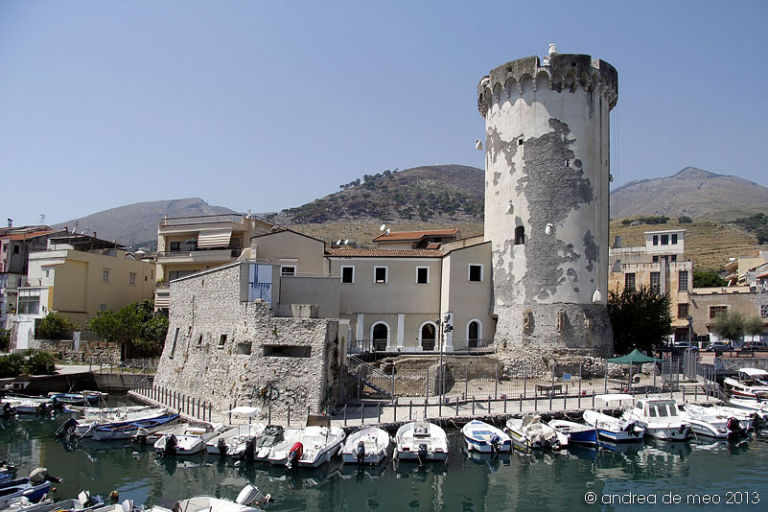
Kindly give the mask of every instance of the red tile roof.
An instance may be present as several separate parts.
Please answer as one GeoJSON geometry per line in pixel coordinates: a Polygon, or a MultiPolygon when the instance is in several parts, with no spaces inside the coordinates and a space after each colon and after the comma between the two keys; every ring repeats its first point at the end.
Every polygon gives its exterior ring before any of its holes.
{"type": "Polygon", "coordinates": [[[432,230],[410,231],[404,231],[392,232],[388,234],[381,234],[372,240],[378,242],[385,241],[416,241],[426,236],[448,236],[458,234],[458,228],[454,228],[452,229],[432,230]]]}
{"type": "Polygon", "coordinates": [[[384,258],[388,257],[395,258],[415,257],[420,258],[438,258],[444,256],[441,250],[420,249],[377,249],[355,248],[332,248],[326,252],[331,257],[380,257],[384,258]]]}
{"type": "Polygon", "coordinates": [[[0,238],[4,239],[13,240],[22,240],[34,238],[41,236],[60,232],[62,230],[45,230],[39,231],[25,233],[21,233],[9,235],[2,236],[0,238]]]}

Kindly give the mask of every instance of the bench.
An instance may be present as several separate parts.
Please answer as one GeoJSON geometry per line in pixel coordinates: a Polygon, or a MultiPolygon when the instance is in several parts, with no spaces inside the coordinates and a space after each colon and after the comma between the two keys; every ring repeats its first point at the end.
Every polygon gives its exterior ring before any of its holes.
{"type": "Polygon", "coordinates": [[[537,397],[541,393],[542,395],[547,396],[554,395],[562,392],[562,384],[546,385],[538,384],[535,386],[535,390],[537,397]]]}

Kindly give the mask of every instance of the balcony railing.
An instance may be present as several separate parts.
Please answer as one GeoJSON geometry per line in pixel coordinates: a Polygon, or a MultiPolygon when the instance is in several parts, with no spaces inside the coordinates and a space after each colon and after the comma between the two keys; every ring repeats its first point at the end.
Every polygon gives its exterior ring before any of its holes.
{"type": "Polygon", "coordinates": [[[173,258],[186,257],[205,256],[206,254],[211,255],[220,256],[214,253],[220,252],[223,254],[227,251],[229,251],[229,257],[239,257],[242,251],[240,248],[213,248],[211,249],[198,249],[190,250],[168,251],[161,251],[157,253],[158,258],[173,258]]]}
{"type": "Polygon", "coordinates": [[[244,216],[237,214],[226,214],[222,215],[192,216],[189,217],[171,218],[162,219],[160,223],[160,227],[192,225],[197,224],[230,223],[242,224],[244,221],[244,216]]]}

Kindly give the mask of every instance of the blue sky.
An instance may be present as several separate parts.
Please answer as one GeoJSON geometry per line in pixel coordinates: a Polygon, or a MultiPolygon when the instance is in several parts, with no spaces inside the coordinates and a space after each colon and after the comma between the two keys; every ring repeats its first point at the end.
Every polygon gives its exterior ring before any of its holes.
{"type": "Polygon", "coordinates": [[[476,108],[476,84],[489,70],[509,60],[546,52],[548,43],[555,42],[562,53],[585,53],[608,61],[619,70],[619,102],[612,114],[612,169],[615,187],[636,179],[668,176],[688,165],[768,184],[765,172],[768,68],[766,64],[768,1],[588,1],[504,2],[392,1],[383,2],[177,1],[86,1],[0,0],[0,219],[13,218],[15,225],[38,223],[43,213],[50,224],[133,202],[200,196],[210,203],[244,211],[265,212],[295,206],[338,190],[338,186],[367,174],[422,165],[453,163],[483,167],[483,155],[472,147],[474,139],[483,138],[484,123],[476,108]]]}

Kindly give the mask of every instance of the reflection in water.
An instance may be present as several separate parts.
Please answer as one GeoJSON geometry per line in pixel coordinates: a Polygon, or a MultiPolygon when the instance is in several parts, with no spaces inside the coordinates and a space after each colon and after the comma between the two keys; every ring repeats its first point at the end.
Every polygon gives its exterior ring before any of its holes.
{"type": "Polygon", "coordinates": [[[694,490],[701,487],[742,488],[768,493],[768,483],[764,477],[764,468],[768,460],[768,438],[759,433],[744,443],[714,442],[701,439],[686,443],[666,443],[654,442],[602,446],[598,449],[574,446],[562,451],[501,454],[495,457],[463,450],[460,433],[455,431],[450,434],[452,449],[446,464],[386,461],[378,466],[342,465],[339,459],[318,469],[298,468],[294,470],[258,463],[238,463],[216,456],[156,457],[152,448],[119,442],[64,442],[55,440],[53,434],[60,421],[36,419],[7,419],[0,423],[0,447],[6,448],[0,457],[7,457],[18,464],[20,476],[39,465],[47,467],[52,474],[65,477],[59,488],[58,498],[70,498],[84,488],[102,496],[118,489],[122,499],[132,498],[137,504],[153,504],[164,498],[175,500],[202,493],[233,500],[245,484],[250,482],[274,496],[276,501],[269,506],[270,511],[403,510],[478,510],[585,509],[584,494],[587,490],[603,493],[634,489],[652,492],[671,487],[694,490]]]}

